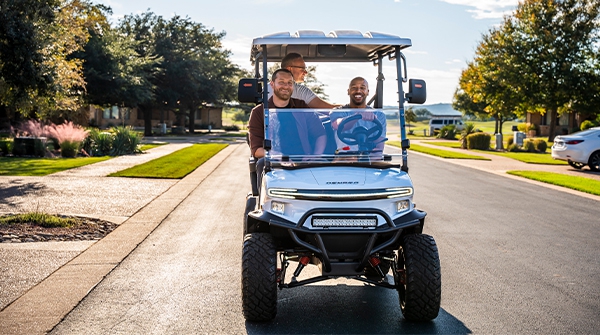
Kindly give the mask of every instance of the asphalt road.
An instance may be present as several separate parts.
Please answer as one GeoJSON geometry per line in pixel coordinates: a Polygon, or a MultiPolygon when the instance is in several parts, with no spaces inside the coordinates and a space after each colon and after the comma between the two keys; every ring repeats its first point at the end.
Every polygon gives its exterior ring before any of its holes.
{"type": "Polygon", "coordinates": [[[247,148],[240,146],[148,238],[117,267],[53,330],[52,334],[175,334],[188,333],[211,334],[318,334],[341,333],[370,334],[402,334],[533,333],[537,334],[596,333],[600,331],[600,242],[596,235],[600,227],[600,206],[597,201],[413,154],[409,159],[418,207],[428,212],[424,232],[434,236],[438,244],[442,267],[442,309],[439,317],[432,322],[421,324],[403,321],[399,307],[397,293],[383,288],[365,287],[361,283],[344,280],[325,282],[279,292],[278,317],[270,323],[245,323],[241,311],[241,285],[240,281],[242,233],[241,221],[248,184],[246,161],[247,148]]]}

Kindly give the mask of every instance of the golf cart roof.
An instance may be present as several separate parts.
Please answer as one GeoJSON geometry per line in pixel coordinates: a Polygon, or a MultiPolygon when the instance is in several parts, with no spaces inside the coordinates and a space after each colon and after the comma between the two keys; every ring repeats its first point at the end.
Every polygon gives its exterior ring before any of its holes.
{"type": "Polygon", "coordinates": [[[396,47],[403,49],[411,46],[411,40],[393,35],[371,32],[362,33],[358,31],[344,30],[333,31],[326,35],[323,31],[303,30],[295,33],[283,32],[263,36],[254,39],[251,54],[251,60],[253,64],[262,50],[261,46],[266,46],[267,62],[280,62],[285,55],[293,52],[301,54],[306,62],[372,62],[380,56],[393,55],[396,47]]]}

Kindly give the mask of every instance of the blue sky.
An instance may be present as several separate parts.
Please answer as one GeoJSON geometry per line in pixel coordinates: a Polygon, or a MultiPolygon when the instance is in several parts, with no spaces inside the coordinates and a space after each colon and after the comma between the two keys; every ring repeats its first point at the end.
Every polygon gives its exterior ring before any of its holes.
{"type": "MultiPolygon", "coordinates": [[[[357,30],[363,32],[371,31],[392,34],[412,39],[412,47],[405,51],[408,67],[408,77],[427,80],[428,95],[427,104],[451,102],[461,71],[473,57],[475,49],[483,34],[502,21],[502,15],[511,13],[517,4],[518,0],[345,0],[180,0],[94,0],[112,7],[114,14],[113,21],[125,15],[142,13],[149,10],[166,18],[176,15],[190,18],[217,32],[225,32],[227,36],[223,40],[224,47],[232,52],[232,61],[244,68],[250,69],[249,54],[253,38],[272,33],[285,31],[294,32],[300,30],[320,30],[327,33],[333,30],[357,30]]],[[[316,76],[324,85],[330,101],[337,103],[348,103],[347,85],[354,76],[363,76],[371,83],[373,95],[376,72],[376,68],[369,64],[334,64],[330,63],[312,64],[317,66],[316,76]]],[[[384,70],[386,77],[384,105],[397,105],[395,75],[384,70]]]]}

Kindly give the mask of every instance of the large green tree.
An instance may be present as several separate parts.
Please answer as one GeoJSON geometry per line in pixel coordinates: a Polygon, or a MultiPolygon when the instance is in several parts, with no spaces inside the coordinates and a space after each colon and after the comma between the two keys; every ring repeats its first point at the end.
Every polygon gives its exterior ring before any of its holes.
{"type": "MultiPolygon", "coordinates": [[[[224,49],[221,43],[224,33],[216,33],[200,24],[176,15],[169,20],[151,13],[144,14],[126,17],[121,23],[121,30],[135,39],[142,42],[136,49],[137,54],[144,56],[154,56],[159,60],[158,70],[151,80],[154,85],[154,101],[147,107],[174,111],[180,115],[180,126],[185,122],[185,116],[189,117],[190,132],[194,132],[195,114],[205,104],[218,104],[232,100],[236,89],[236,84],[232,81],[238,70],[236,66],[232,64],[229,58],[230,52],[224,49]]],[[[149,132],[149,125],[146,121],[146,132],[149,132]]]]}

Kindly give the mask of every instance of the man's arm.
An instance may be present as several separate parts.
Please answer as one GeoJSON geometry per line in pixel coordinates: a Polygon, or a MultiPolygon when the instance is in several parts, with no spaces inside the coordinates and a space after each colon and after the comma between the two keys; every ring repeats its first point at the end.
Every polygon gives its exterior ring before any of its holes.
{"type": "Polygon", "coordinates": [[[328,138],[324,135],[317,137],[315,144],[315,150],[314,155],[322,155],[325,150],[327,139],[328,138]]]}
{"type": "Polygon", "coordinates": [[[311,108],[315,108],[332,109],[337,107],[341,105],[338,105],[332,104],[323,100],[317,96],[308,103],[308,106],[311,108]]]}

